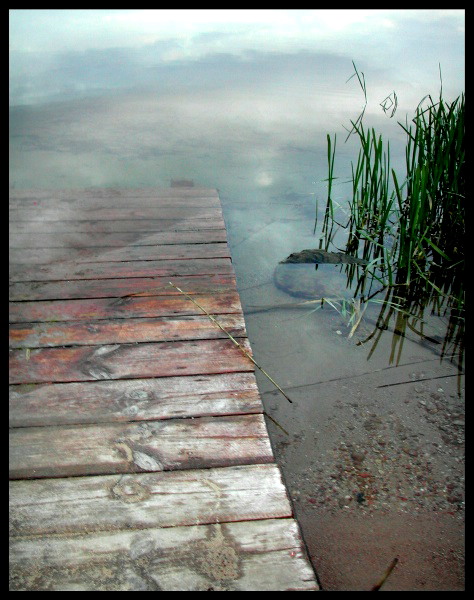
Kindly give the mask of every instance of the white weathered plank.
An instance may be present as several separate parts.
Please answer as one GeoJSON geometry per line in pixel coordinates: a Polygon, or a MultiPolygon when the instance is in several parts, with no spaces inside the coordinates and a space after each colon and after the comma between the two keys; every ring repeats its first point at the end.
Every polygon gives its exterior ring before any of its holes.
{"type": "Polygon", "coordinates": [[[120,233],[116,232],[100,233],[69,233],[62,234],[54,233],[48,234],[17,233],[11,232],[9,236],[9,249],[22,248],[55,248],[59,249],[64,248],[115,247],[160,245],[189,244],[193,243],[198,244],[205,243],[222,242],[226,241],[226,229],[201,229],[178,231],[171,230],[152,233],[120,233]]]}
{"type": "Polygon", "coordinates": [[[159,203],[161,199],[186,198],[190,199],[203,197],[214,198],[218,197],[217,189],[201,186],[194,186],[192,187],[183,187],[179,188],[175,187],[167,188],[162,187],[122,188],[95,188],[83,189],[85,188],[67,189],[9,189],[9,197],[11,202],[20,204],[25,202],[35,206],[33,203],[43,200],[47,201],[56,199],[68,201],[76,199],[85,201],[89,200],[96,201],[100,199],[122,200],[129,201],[135,199],[148,198],[159,203]]]}
{"type": "Polygon", "coordinates": [[[10,591],[233,591],[270,591],[317,590],[318,586],[313,572],[302,551],[302,543],[297,523],[292,519],[272,519],[257,521],[128,531],[96,533],[74,536],[13,538],[10,547],[10,591]]]}
{"type": "Polygon", "coordinates": [[[29,197],[9,199],[9,209],[26,209],[31,212],[47,209],[54,209],[60,214],[63,209],[90,210],[97,208],[148,208],[182,206],[213,207],[220,207],[220,202],[217,195],[198,194],[183,196],[178,193],[172,195],[164,196],[113,196],[100,198],[89,196],[80,196],[76,198],[37,198],[29,197]]]}
{"type": "Polygon", "coordinates": [[[77,533],[191,525],[274,518],[291,517],[292,512],[277,464],[259,464],[219,468],[152,473],[14,481],[10,482],[10,535],[14,536],[77,533]]]}
{"type": "Polygon", "coordinates": [[[11,282],[20,281],[53,281],[96,279],[168,276],[168,277],[210,274],[234,274],[230,258],[203,258],[205,259],[181,260],[161,260],[97,263],[92,262],[76,263],[68,263],[64,262],[48,265],[16,265],[10,264],[9,268],[10,274],[9,278],[11,282]]]}
{"type": "Polygon", "coordinates": [[[9,249],[9,260],[10,264],[36,265],[73,261],[77,263],[88,262],[113,262],[159,260],[173,260],[177,259],[188,260],[199,258],[230,258],[230,252],[226,242],[214,242],[212,243],[187,244],[144,245],[138,246],[126,246],[119,248],[13,248],[9,249]]]}
{"type": "Polygon", "coordinates": [[[153,219],[145,218],[126,220],[104,220],[100,221],[90,220],[56,221],[13,221],[9,222],[10,233],[38,233],[42,234],[49,233],[70,233],[131,232],[152,233],[175,230],[180,231],[202,229],[222,229],[226,227],[222,216],[210,218],[205,218],[196,216],[178,217],[172,218],[166,218],[162,217],[153,219]]]}

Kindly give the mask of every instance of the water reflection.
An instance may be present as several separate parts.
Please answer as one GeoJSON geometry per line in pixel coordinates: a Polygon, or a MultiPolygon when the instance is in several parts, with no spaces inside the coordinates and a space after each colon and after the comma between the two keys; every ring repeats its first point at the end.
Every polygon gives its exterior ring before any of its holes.
{"type": "MultiPolygon", "coordinates": [[[[315,212],[325,199],[327,170],[326,134],[338,131],[345,137],[344,128],[357,115],[363,101],[356,81],[347,81],[352,72],[352,57],[338,52],[295,48],[288,52],[248,49],[239,53],[221,51],[181,60],[169,58],[180,46],[175,38],[130,48],[101,48],[30,53],[17,50],[11,54],[10,186],[20,188],[131,187],[168,186],[171,179],[190,179],[201,185],[219,189],[244,308],[253,311],[256,305],[288,305],[288,289],[274,287],[274,272],[278,262],[294,251],[318,246],[319,240],[312,233],[315,212]]],[[[414,83],[395,67],[394,56],[383,70],[377,60],[366,67],[368,101],[365,107],[365,120],[391,142],[392,165],[397,171],[404,161],[404,135],[396,123],[385,115],[380,106],[396,86],[399,116],[412,110],[422,95],[436,91],[438,84],[437,68],[429,79],[425,71],[414,83]],[[420,85],[430,79],[431,85],[420,85]]],[[[325,298],[324,314],[335,307],[345,319],[356,306],[344,286],[339,269],[325,264],[304,277],[317,275],[315,291],[325,298]]],[[[338,146],[336,161],[347,166],[359,150],[354,139],[338,146]]],[[[352,191],[342,178],[333,182],[334,202],[344,205],[352,191]]],[[[323,346],[329,343],[323,327],[311,343],[323,346]]],[[[456,75],[452,82],[447,75],[444,89],[458,93],[456,75]]],[[[226,36],[216,32],[206,42],[221,42],[226,36]]],[[[375,308],[375,297],[365,313],[366,323],[375,308]]],[[[310,317],[324,320],[322,309],[310,317]]],[[[362,319],[356,331],[362,331],[362,319]]]]}

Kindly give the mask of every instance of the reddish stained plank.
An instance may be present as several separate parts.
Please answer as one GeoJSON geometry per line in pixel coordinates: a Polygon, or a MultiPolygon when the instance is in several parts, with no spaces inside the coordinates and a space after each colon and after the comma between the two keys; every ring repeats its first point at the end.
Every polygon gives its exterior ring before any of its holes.
{"type": "Polygon", "coordinates": [[[47,427],[19,428],[10,430],[10,464],[9,471],[11,479],[142,472],[219,467],[248,464],[257,464],[274,462],[263,414],[219,417],[206,417],[191,419],[177,419],[137,423],[47,427]]]}
{"type": "Polygon", "coordinates": [[[196,217],[203,219],[220,219],[223,213],[220,206],[209,207],[191,206],[180,206],[144,208],[132,207],[97,208],[93,205],[88,209],[77,209],[66,204],[60,210],[46,208],[38,210],[24,209],[9,209],[9,222],[19,221],[23,222],[44,221],[75,221],[88,220],[100,221],[104,220],[111,221],[138,219],[171,219],[196,217]]]}
{"type": "Polygon", "coordinates": [[[13,385],[9,389],[9,427],[19,427],[107,422],[140,421],[175,418],[239,414],[262,413],[263,409],[253,371],[232,373],[143,379],[95,381],[66,383],[13,385]]]}
{"type": "Polygon", "coordinates": [[[164,259],[168,260],[181,259],[209,258],[230,257],[230,252],[226,242],[217,243],[137,246],[118,248],[61,248],[9,249],[9,264],[46,264],[59,261],[90,262],[129,261],[142,261],[164,259]]]}
{"type": "MultiPolygon", "coordinates": [[[[250,359],[229,339],[205,340],[135,344],[118,344],[98,346],[83,346],[59,348],[46,348],[27,350],[10,350],[9,379],[10,383],[29,383],[83,381],[103,379],[120,379],[222,373],[254,370],[254,366],[250,359]]],[[[248,353],[252,353],[247,339],[242,339],[240,343],[248,353]]]]}
{"type": "Polygon", "coordinates": [[[72,248],[95,247],[115,247],[172,244],[227,242],[226,229],[200,229],[202,230],[164,231],[154,233],[140,232],[136,233],[118,232],[94,233],[54,233],[50,234],[44,233],[11,233],[9,237],[9,248],[72,248]]]}
{"type": "MultiPolygon", "coordinates": [[[[137,296],[174,295],[182,295],[175,288],[169,285],[170,277],[155,277],[141,278],[137,277],[121,279],[59,281],[49,282],[10,282],[9,295],[11,301],[95,298],[109,297],[116,298],[133,294],[137,296]]],[[[216,294],[236,291],[236,282],[234,274],[209,274],[184,277],[173,277],[173,283],[188,294],[216,294]]]]}
{"type": "MultiPolygon", "coordinates": [[[[187,317],[152,319],[135,319],[99,320],[95,323],[85,322],[67,322],[51,324],[45,323],[31,323],[10,325],[10,348],[27,348],[48,347],[72,345],[92,345],[122,343],[136,343],[166,341],[173,341],[177,339],[208,339],[225,338],[226,334],[205,315],[196,315],[187,317]]],[[[218,322],[234,337],[242,337],[246,335],[245,326],[243,315],[224,315],[218,315],[218,322]]]]}
{"type": "Polygon", "coordinates": [[[233,268],[229,258],[211,258],[210,259],[139,261],[99,263],[64,263],[42,266],[32,266],[16,265],[10,269],[10,281],[52,281],[57,280],[114,278],[166,276],[171,277],[177,276],[221,273],[228,274],[233,274],[233,268]]]}
{"type": "Polygon", "coordinates": [[[14,221],[9,224],[10,232],[27,233],[33,234],[38,233],[92,233],[133,232],[149,232],[154,233],[162,231],[180,231],[202,229],[221,229],[226,228],[222,216],[211,218],[190,217],[150,219],[120,220],[101,221],[89,220],[49,221],[34,221],[26,222],[14,221]]]}
{"type": "MultiPolygon", "coordinates": [[[[50,323],[55,321],[111,319],[116,318],[125,319],[155,317],[178,315],[195,315],[204,313],[192,302],[182,294],[177,296],[128,296],[120,298],[106,298],[25,302],[18,302],[10,303],[10,322],[23,322],[27,323],[41,321],[50,323]]],[[[211,295],[201,295],[196,300],[206,311],[213,314],[238,313],[242,311],[238,292],[234,292],[211,295]]]]}

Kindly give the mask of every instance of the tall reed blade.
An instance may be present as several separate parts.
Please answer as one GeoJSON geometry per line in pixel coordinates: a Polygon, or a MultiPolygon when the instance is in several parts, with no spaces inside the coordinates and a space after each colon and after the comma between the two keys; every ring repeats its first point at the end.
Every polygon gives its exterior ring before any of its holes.
{"type": "MultiPolygon", "coordinates": [[[[345,266],[349,284],[358,275],[355,294],[370,294],[373,282],[390,292],[386,301],[391,305],[399,327],[404,327],[403,320],[409,315],[422,320],[426,311],[448,316],[449,324],[443,349],[443,357],[450,347],[451,356],[463,351],[464,313],[465,154],[464,93],[449,104],[442,97],[442,81],[439,99],[436,104],[428,94],[418,105],[412,123],[398,123],[406,135],[405,161],[406,173],[402,178],[390,165],[390,147],[374,129],[365,129],[363,122],[367,100],[365,77],[353,62],[354,72],[350,79],[357,77],[366,105],[348,133],[358,138],[360,147],[357,163],[351,165],[352,196],[348,202],[348,211],[346,252],[369,261],[369,267],[361,270],[349,264],[345,266]]],[[[328,133],[328,195],[323,227],[326,249],[331,245],[334,225],[342,221],[336,214],[332,193],[335,160],[336,136],[333,143],[328,133]]],[[[381,107],[386,108],[387,98],[381,107]]]]}

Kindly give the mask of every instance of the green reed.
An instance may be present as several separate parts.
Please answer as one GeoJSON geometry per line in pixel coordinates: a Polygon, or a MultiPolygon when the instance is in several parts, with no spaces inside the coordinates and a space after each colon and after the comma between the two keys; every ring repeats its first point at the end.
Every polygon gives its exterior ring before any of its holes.
{"type": "MultiPolygon", "coordinates": [[[[327,249],[332,241],[334,223],[349,230],[345,252],[369,261],[368,267],[364,269],[357,265],[345,265],[349,285],[356,279],[355,295],[362,295],[366,301],[385,291],[383,306],[377,322],[377,329],[387,328],[389,319],[395,317],[395,332],[400,334],[398,357],[407,327],[423,337],[425,309],[447,318],[447,328],[441,354],[463,357],[464,306],[465,152],[464,95],[449,103],[442,98],[442,86],[439,99],[436,103],[429,95],[421,101],[411,122],[399,123],[406,135],[406,175],[402,180],[390,165],[390,147],[374,129],[365,129],[362,121],[366,106],[348,134],[357,136],[360,146],[357,163],[351,163],[352,194],[349,201],[347,223],[343,225],[336,221],[332,189],[334,170],[336,138],[333,145],[328,135],[328,193],[323,228],[327,249]]],[[[365,78],[353,66],[366,99],[365,78]]],[[[391,359],[395,360],[396,350],[394,346],[391,359]]]]}

